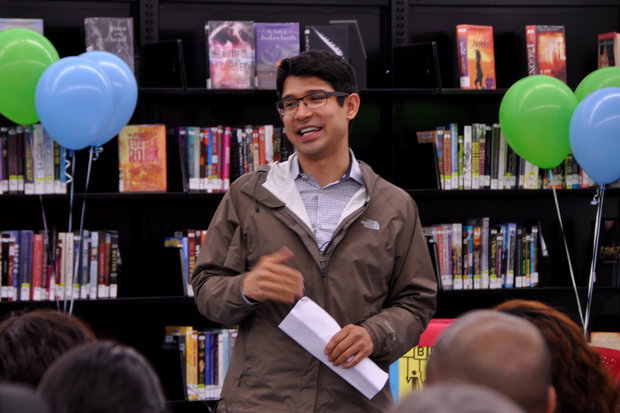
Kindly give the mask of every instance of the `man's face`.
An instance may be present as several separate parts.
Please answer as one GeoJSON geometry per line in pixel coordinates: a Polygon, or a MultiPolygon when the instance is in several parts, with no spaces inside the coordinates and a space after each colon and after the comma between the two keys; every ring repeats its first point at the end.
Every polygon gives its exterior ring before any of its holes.
{"type": "MultiPolygon", "coordinates": [[[[302,101],[299,102],[297,112],[293,114],[280,115],[289,140],[294,144],[299,157],[311,160],[321,160],[338,153],[348,153],[348,122],[356,115],[359,104],[359,99],[351,95],[346,97],[344,105],[340,106],[335,96],[328,97],[327,102],[324,106],[312,109],[308,108],[302,101]]],[[[291,98],[300,98],[317,91],[334,92],[333,87],[327,82],[316,77],[310,77],[288,76],[283,84],[282,99],[291,98]]]]}

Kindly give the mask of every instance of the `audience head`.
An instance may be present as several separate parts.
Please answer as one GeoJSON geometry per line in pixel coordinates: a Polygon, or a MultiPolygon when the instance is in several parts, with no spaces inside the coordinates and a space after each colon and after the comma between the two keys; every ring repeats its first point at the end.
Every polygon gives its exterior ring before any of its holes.
{"type": "Polygon", "coordinates": [[[455,412],[464,413],[525,413],[525,411],[513,401],[489,388],[470,384],[451,382],[442,384],[430,385],[405,397],[396,407],[393,413],[451,413],[455,412]]]}
{"type": "Polygon", "coordinates": [[[109,341],[100,341],[80,346],[66,353],[50,366],[41,380],[37,392],[49,405],[52,413],[82,413],[87,412],[110,413],[162,413],[167,411],[163,392],[158,377],[146,359],[132,348],[109,341]]]}
{"type": "Polygon", "coordinates": [[[618,395],[613,379],[609,375],[602,364],[598,353],[595,349],[591,348],[584,337],[583,329],[568,316],[564,313],[541,302],[516,299],[507,301],[497,306],[497,310],[527,319],[539,328],[546,340],[551,354],[552,378],[553,385],[557,394],[557,407],[556,412],[592,412],[609,413],[613,412],[618,395]]]}
{"type": "MultiPolygon", "coordinates": [[[[307,77],[317,77],[327,82],[338,92],[357,93],[356,76],[353,67],[344,59],[331,52],[320,50],[308,50],[289,58],[283,59],[278,68],[276,84],[277,89],[278,99],[281,99],[285,81],[288,76],[307,77]]],[[[342,105],[345,98],[338,98],[338,102],[342,105]]]]}
{"type": "Polygon", "coordinates": [[[37,309],[32,311],[11,316],[0,323],[0,380],[23,383],[36,387],[47,367],[66,351],[81,344],[94,341],[96,338],[90,327],[74,316],[50,309],[37,309]]]}
{"type": "Polygon", "coordinates": [[[49,413],[50,411],[48,407],[42,399],[38,396],[33,388],[27,385],[11,383],[2,383],[0,386],[0,413],[49,413]]]}
{"type": "Polygon", "coordinates": [[[490,388],[510,398],[529,413],[537,413],[552,412],[555,406],[555,396],[551,381],[549,353],[543,336],[533,324],[521,318],[496,311],[486,310],[476,310],[465,314],[444,330],[435,343],[427,365],[427,384],[431,385],[453,381],[482,385],[490,388]]]}

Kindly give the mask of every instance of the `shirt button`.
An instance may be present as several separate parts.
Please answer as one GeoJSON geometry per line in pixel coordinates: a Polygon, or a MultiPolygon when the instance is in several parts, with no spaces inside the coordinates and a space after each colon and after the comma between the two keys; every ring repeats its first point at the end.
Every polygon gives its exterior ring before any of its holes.
{"type": "Polygon", "coordinates": [[[317,226],[318,229],[322,229],[322,226],[320,225],[317,226]]]}

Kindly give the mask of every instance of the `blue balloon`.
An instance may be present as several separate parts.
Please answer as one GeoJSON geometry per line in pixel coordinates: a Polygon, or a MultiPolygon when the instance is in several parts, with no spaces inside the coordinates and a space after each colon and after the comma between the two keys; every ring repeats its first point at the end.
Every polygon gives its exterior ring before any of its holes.
{"type": "Polygon", "coordinates": [[[72,56],[61,59],[49,66],[42,74],[37,85],[35,93],[35,103],[40,122],[54,140],[68,149],[78,150],[92,145],[107,127],[112,117],[113,109],[113,95],[111,82],[100,66],[85,58],[72,56]]]}
{"type": "Polygon", "coordinates": [[[103,51],[90,51],[82,54],[79,56],[90,60],[99,65],[108,76],[111,81],[114,100],[114,104],[112,118],[106,129],[102,133],[94,142],[92,146],[97,146],[102,145],[114,137],[120,130],[131,118],[134,112],[137,102],[138,91],[136,79],[130,67],[119,57],[111,53],[103,51]]]}
{"type": "Polygon", "coordinates": [[[577,106],[571,118],[569,133],[570,144],[575,158],[579,164],[597,184],[606,184],[614,181],[620,177],[620,87],[610,87],[597,90],[586,96],[577,106]]]}

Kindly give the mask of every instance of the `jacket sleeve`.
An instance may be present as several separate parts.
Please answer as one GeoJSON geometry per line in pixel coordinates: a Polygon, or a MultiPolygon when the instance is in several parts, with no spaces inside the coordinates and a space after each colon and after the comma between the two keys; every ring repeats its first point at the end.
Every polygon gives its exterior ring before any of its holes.
{"type": "Polygon", "coordinates": [[[420,336],[428,324],[436,309],[437,281],[423,233],[422,225],[420,220],[415,202],[409,196],[404,218],[405,226],[399,233],[396,240],[396,253],[393,273],[390,284],[390,288],[384,309],[361,323],[369,332],[374,344],[374,349],[371,358],[378,362],[386,362],[391,364],[417,344],[420,336]]]}
{"type": "Polygon", "coordinates": [[[222,200],[209,225],[208,234],[201,249],[191,280],[197,306],[200,313],[213,322],[230,325],[239,323],[249,314],[253,312],[256,307],[246,301],[242,294],[242,283],[246,269],[246,250],[238,214],[234,207],[232,191],[230,189],[222,200]]]}

